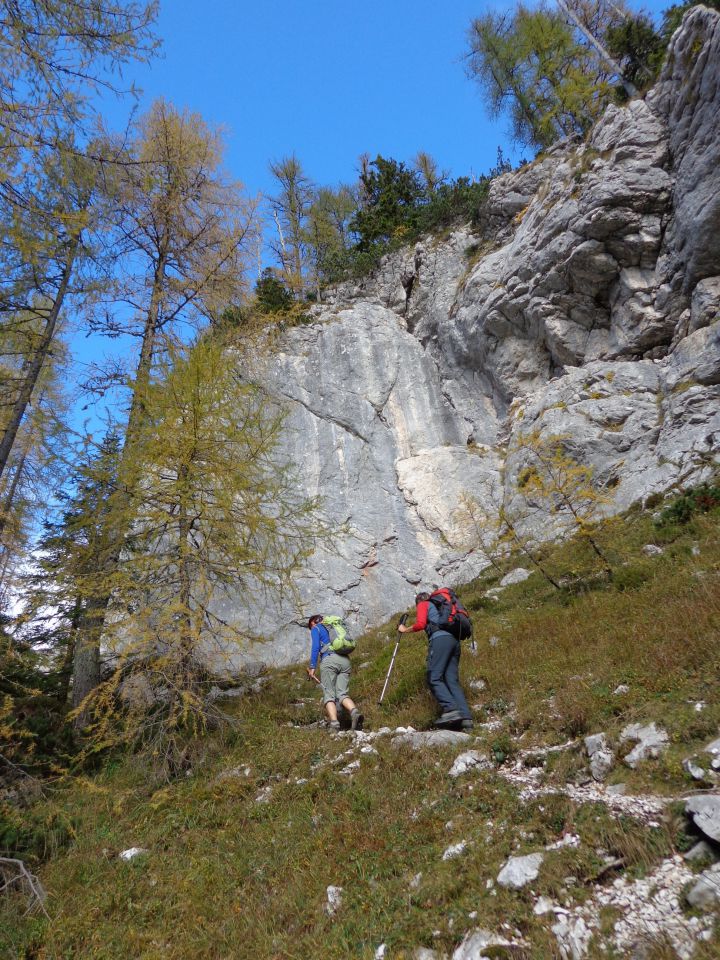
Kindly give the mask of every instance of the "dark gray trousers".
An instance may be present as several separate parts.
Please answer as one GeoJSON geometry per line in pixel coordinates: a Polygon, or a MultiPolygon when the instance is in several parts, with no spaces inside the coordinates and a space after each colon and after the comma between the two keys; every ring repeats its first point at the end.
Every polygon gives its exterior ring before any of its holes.
{"type": "Polygon", "coordinates": [[[461,650],[461,642],[445,631],[435,631],[429,639],[427,662],[427,681],[432,693],[444,712],[458,710],[463,719],[471,719],[471,714],[459,681],[459,665],[461,650]]]}

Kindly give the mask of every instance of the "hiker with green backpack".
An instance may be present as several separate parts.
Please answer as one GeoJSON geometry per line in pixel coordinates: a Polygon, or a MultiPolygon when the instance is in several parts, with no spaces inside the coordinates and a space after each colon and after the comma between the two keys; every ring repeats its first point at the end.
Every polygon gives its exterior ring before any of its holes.
{"type": "Polygon", "coordinates": [[[362,729],[363,716],[349,695],[349,684],[351,671],[350,654],[355,647],[355,642],[348,636],[347,631],[340,617],[315,614],[308,619],[308,628],[311,632],[311,653],[308,674],[310,678],[317,681],[316,668],[320,663],[320,676],[319,681],[322,686],[325,710],[328,718],[328,725],[331,730],[339,730],[340,726],[338,718],[337,705],[341,704],[350,715],[352,731],[362,729]],[[329,630],[333,632],[332,639],[329,630]]]}

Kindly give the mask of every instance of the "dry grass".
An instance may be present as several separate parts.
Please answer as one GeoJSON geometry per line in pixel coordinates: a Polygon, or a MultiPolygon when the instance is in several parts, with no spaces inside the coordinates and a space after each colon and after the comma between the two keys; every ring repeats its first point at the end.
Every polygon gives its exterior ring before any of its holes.
{"type": "MultiPolygon", "coordinates": [[[[411,957],[415,945],[450,952],[471,927],[518,928],[533,945],[529,957],[555,957],[557,947],[544,919],[533,916],[529,891],[514,893],[487,887],[508,855],[537,849],[571,831],[580,834],[583,846],[549,854],[534,889],[572,903],[581,901],[606,862],[596,851],[606,851],[640,874],[680,842],[678,817],[656,831],[610,815],[603,805],[577,805],[561,795],[519,805],[515,788],[496,774],[450,781],[446,773],[453,755],[395,751],[385,737],[352,778],[342,776],[331,762],[348,744],[309,724],[321,716],[318,696],[299,669],[276,672],[266,692],[236,704],[239,732],[224,741],[214,740],[187,778],[157,790],[134,765],[122,761],[93,777],[67,784],[32,812],[39,823],[50,809],[74,825],[73,840],[34,868],[48,891],[49,920],[22,917],[5,905],[0,913],[0,952],[13,957],[54,958],[275,958],[285,960],[322,956],[369,958],[383,941],[392,960],[411,957]],[[332,921],[322,910],[328,883],[345,888],[344,906],[332,921]],[[469,841],[465,855],[443,862],[444,848],[461,839],[469,841]],[[131,845],[148,848],[147,855],[124,864],[117,853],[131,845]],[[217,779],[221,771],[248,765],[250,774],[217,779]],[[270,786],[269,802],[256,803],[257,794],[270,786]]],[[[605,546],[644,575],[609,587],[587,575],[587,558],[576,544],[560,547],[548,559],[556,572],[573,571],[573,587],[559,594],[537,576],[506,590],[492,607],[482,594],[495,581],[489,576],[461,591],[475,611],[477,655],[463,654],[463,680],[485,679],[478,719],[502,719],[504,727],[485,738],[499,759],[518,748],[513,738],[524,733],[523,747],[605,729],[613,738],[625,722],[656,719],[669,730],[673,743],[666,759],[637,772],[621,771],[628,784],[672,791],[692,788],[680,765],[680,758],[720,726],[717,680],[720,669],[720,547],[717,517],[708,515],[681,529],[656,531],[643,515],[607,529],[605,546]],[[648,561],[640,548],[655,537],[666,546],[664,557],[648,561]],[[619,682],[631,686],[625,697],[612,694],[619,682]],[[693,704],[702,698],[708,706],[698,714],[693,704]]],[[[376,705],[396,638],[394,621],[364,637],[355,655],[354,695],[364,708],[368,725],[428,725],[435,709],[424,687],[424,644],[419,636],[403,639],[385,704],[376,705]]],[[[554,757],[548,777],[569,776],[584,759],[572,751],[554,757]]]]}

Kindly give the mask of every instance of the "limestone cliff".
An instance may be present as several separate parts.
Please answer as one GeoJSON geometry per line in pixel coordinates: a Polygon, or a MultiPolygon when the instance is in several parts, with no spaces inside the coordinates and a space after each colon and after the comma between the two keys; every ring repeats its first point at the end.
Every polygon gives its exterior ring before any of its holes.
{"type": "MultiPolygon", "coordinates": [[[[609,108],[586,142],[563,142],[530,164],[493,182],[479,228],[459,228],[446,238],[429,238],[385,260],[374,277],[336,290],[328,303],[314,308],[313,324],[289,331],[265,375],[271,390],[291,406],[284,453],[299,466],[306,492],[322,496],[326,518],[344,532],[318,550],[297,583],[302,609],[290,602],[251,624],[274,641],[260,655],[277,663],[300,658],[308,641],[300,617],[316,610],[348,613],[356,626],[364,629],[410,603],[418,585],[468,581],[486,561],[465,542],[457,520],[458,501],[465,491],[489,507],[512,497],[519,463],[506,453],[519,433],[533,428],[569,436],[575,452],[613,493],[615,509],[709,475],[717,456],[720,428],[720,15],[696,6],[675,35],[659,82],[645,98],[609,108]]],[[[243,621],[242,600],[223,612],[243,621]]]]}

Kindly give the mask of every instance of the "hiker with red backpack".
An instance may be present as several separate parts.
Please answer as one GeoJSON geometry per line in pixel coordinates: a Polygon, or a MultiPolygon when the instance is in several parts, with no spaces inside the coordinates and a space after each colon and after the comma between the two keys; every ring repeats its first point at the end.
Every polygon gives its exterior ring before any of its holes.
{"type": "Polygon", "coordinates": [[[427,680],[429,688],[442,709],[442,714],[435,722],[435,726],[442,728],[459,728],[471,731],[473,723],[470,711],[459,681],[459,664],[461,652],[461,640],[471,637],[472,627],[469,616],[454,592],[448,588],[443,588],[432,593],[422,592],[416,596],[416,620],[410,627],[401,623],[397,628],[400,633],[425,631],[429,639],[427,659],[427,680]]]}
{"type": "Polygon", "coordinates": [[[351,671],[350,654],[355,648],[355,641],[350,638],[340,617],[315,614],[308,619],[308,628],[311,632],[311,652],[308,676],[322,685],[325,712],[327,716],[329,729],[336,731],[340,729],[338,717],[338,703],[349,712],[352,730],[361,730],[363,723],[363,716],[349,695],[349,684],[351,671]],[[314,672],[320,663],[320,678],[314,672]],[[333,631],[332,639],[328,628],[333,631]]]}

